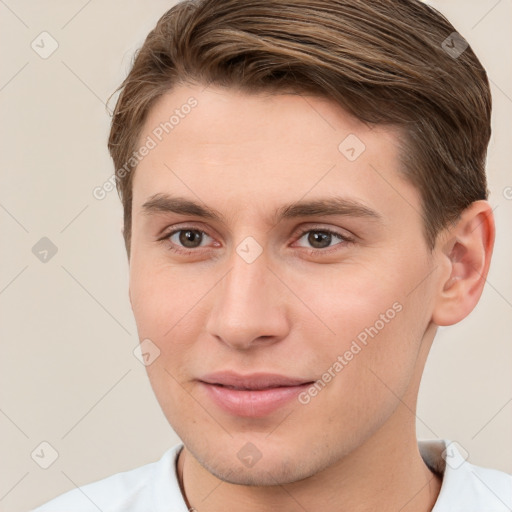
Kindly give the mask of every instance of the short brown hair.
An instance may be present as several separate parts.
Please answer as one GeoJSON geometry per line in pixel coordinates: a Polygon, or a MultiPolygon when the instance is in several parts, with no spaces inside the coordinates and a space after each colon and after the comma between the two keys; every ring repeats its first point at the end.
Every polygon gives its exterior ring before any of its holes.
{"type": "Polygon", "coordinates": [[[430,6],[415,0],[186,0],[177,4],[163,15],[135,55],[131,71],[117,90],[121,92],[114,110],[108,145],[116,170],[116,184],[124,209],[124,235],[128,258],[130,253],[133,177],[136,165],[129,157],[136,151],[141,129],[150,109],[157,99],[180,83],[215,85],[235,88],[248,93],[289,91],[319,95],[333,100],[359,119],[368,123],[396,125],[403,128],[402,161],[405,174],[421,193],[425,235],[430,248],[434,247],[437,234],[474,201],[487,198],[485,159],[490,136],[491,97],[487,75],[475,54],[446,18],[430,6]]]}

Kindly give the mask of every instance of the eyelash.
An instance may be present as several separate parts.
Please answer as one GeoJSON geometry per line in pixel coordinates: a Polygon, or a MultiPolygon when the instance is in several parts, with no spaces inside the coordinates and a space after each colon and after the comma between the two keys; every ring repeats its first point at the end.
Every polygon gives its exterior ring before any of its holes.
{"type": "MultiPolygon", "coordinates": [[[[326,233],[342,240],[333,246],[323,249],[310,249],[304,248],[309,255],[329,254],[334,250],[338,250],[337,247],[341,245],[345,247],[355,242],[353,238],[327,228],[308,228],[300,232],[297,238],[299,241],[306,233],[315,232],[326,233]]],[[[200,229],[185,226],[167,233],[156,240],[160,242],[167,242],[167,249],[181,255],[190,255],[194,253],[197,253],[200,248],[189,249],[177,248],[175,244],[169,240],[173,235],[182,231],[191,231],[203,234],[203,235],[210,236],[208,233],[200,229]]]]}

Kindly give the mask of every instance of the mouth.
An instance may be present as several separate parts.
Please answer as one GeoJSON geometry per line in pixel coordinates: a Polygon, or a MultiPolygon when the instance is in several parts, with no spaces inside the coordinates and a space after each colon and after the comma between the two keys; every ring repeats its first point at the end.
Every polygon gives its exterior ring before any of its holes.
{"type": "Polygon", "coordinates": [[[206,395],[217,407],[233,416],[246,417],[261,417],[269,415],[287,404],[302,391],[315,382],[298,378],[293,378],[276,374],[262,373],[246,375],[242,375],[231,372],[221,372],[204,376],[198,380],[206,395]]]}

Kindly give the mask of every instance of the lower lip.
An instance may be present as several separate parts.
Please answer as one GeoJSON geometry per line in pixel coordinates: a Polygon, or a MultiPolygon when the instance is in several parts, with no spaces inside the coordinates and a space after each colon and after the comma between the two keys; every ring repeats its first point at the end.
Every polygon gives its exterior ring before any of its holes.
{"type": "Polygon", "coordinates": [[[231,414],[242,417],[262,417],[272,413],[292,400],[301,392],[311,386],[311,383],[295,386],[271,388],[262,390],[239,390],[202,382],[201,385],[215,404],[225,411],[231,414]]]}

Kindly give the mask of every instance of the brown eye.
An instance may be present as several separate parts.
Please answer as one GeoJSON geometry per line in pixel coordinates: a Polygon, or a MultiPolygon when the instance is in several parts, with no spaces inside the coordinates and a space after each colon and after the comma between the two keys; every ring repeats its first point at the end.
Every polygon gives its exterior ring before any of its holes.
{"type": "Polygon", "coordinates": [[[203,237],[203,233],[201,231],[184,229],[185,230],[180,230],[174,233],[180,233],[178,238],[179,242],[183,247],[188,248],[194,248],[200,246],[203,237]]]}
{"type": "Polygon", "coordinates": [[[310,231],[307,240],[312,246],[313,248],[320,249],[325,248],[329,246],[332,240],[332,236],[330,233],[318,231],[310,231]]]}
{"type": "Polygon", "coordinates": [[[169,249],[174,252],[184,254],[191,254],[202,248],[204,245],[205,237],[212,239],[208,234],[201,230],[187,227],[179,229],[175,229],[157,240],[161,242],[165,242],[169,249]]]}
{"type": "Polygon", "coordinates": [[[302,232],[298,240],[305,239],[309,247],[303,245],[302,247],[325,252],[326,249],[330,249],[338,245],[342,246],[351,241],[349,238],[337,232],[326,229],[310,229],[302,232]],[[337,242],[332,245],[333,242],[337,242]]]}

